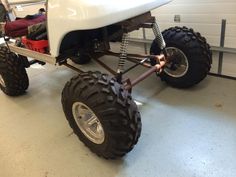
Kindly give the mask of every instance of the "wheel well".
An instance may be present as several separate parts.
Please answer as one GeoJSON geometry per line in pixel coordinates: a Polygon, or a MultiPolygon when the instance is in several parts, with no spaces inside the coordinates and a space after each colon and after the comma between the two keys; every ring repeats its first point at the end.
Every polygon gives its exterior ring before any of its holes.
{"type": "Polygon", "coordinates": [[[60,47],[59,53],[61,58],[63,58],[77,54],[79,50],[89,53],[94,51],[95,43],[100,43],[99,47],[100,46],[106,46],[108,47],[103,49],[108,50],[109,50],[109,40],[116,41],[120,39],[122,35],[122,30],[120,26],[114,25],[112,25],[107,27],[90,30],[83,30],[73,31],[66,34],[62,40],[60,47]],[[109,37],[114,35],[114,33],[116,38],[114,39],[113,38],[109,39],[109,37]]]}
{"type": "Polygon", "coordinates": [[[60,50],[59,52],[61,57],[65,57],[72,56],[75,54],[77,54],[79,50],[85,51],[86,52],[93,51],[94,49],[94,40],[96,39],[100,39],[101,37],[101,29],[95,29],[93,30],[85,30],[73,31],[66,34],[63,39],[60,46],[60,50]]]}
{"type": "Polygon", "coordinates": [[[61,44],[60,45],[60,51],[59,49],[60,56],[68,56],[72,55],[78,51],[78,49],[82,42],[83,41],[81,36],[82,36],[80,31],[73,31],[68,33],[67,33],[62,40],[61,44]]]}

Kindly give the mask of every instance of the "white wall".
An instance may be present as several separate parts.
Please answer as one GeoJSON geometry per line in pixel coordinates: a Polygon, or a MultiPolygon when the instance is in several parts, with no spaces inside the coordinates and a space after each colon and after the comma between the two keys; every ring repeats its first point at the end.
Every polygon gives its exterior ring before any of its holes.
{"type": "Polygon", "coordinates": [[[160,23],[162,28],[164,29],[170,26],[176,25],[185,26],[191,27],[197,31],[201,32],[205,36],[206,36],[210,44],[218,46],[220,42],[219,38],[221,30],[221,19],[227,19],[226,37],[226,41],[225,46],[230,47],[236,48],[236,0],[174,0],[173,2],[154,11],[153,10],[153,15],[157,16],[157,18],[160,23]],[[181,23],[174,23],[174,15],[181,15],[181,23]]]}
{"type": "Polygon", "coordinates": [[[12,3],[18,2],[17,3],[23,2],[27,4],[28,1],[29,3],[36,2],[41,2],[41,4],[36,4],[28,6],[22,5],[24,6],[20,6],[19,10],[16,5],[12,5],[11,8],[14,12],[17,17],[26,17],[24,16],[29,15],[36,14],[40,8],[45,8],[44,3],[45,3],[44,0],[0,0],[1,1],[5,4],[12,3]]]}

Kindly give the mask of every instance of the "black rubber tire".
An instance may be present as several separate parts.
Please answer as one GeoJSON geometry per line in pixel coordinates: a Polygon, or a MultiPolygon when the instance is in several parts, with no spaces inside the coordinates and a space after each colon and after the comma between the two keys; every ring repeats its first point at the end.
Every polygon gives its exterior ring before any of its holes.
{"type": "Polygon", "coordinates": [[[76,55],[78,56],[73,56],[69,58],[74,62],[74,63],[82,65],[85,64],[89,63],[91,60],[91,56],[89,54],[81,53],[81,54],[76,55]]]}
{"type": "MultiPolygon", "coordinates": [[[[189,29],[185,27],[174,27],[166,30],[162,33],[166,43],[166,47],[174,47],[180,49],[186,56],[188,60],[189,66],[188,70],[185,75],[176,78],[169,75],[164,71],[160,74],[161,79],[166,82],[170,85],[177,88],[187,88],[195,85],[202,81],[207,75],[211,67],[212,59],[212,53],[209,45],[204,37],[199,33],[194,32],[193,29],[189,29]]],[[[151,45],[150,54],[157,55],[161,53],[161,51],[155,39],[151,45]]]]}
{"type": "Polygon", "coordinates": [[[69,123],[74,132],[79,138],[90,150],[98,155],[107,159],[112,159],[124,156],[127,153],[132,150],[135,144],[137,143],[141,133],[141,121],[140,114],[137,107],[130,94],[122,88],[122,86],[113,79],[107,75],[99,72],[86,72],[74,77],[66,84],[64,89],[62,93],[62,103],[64,112],[69,123]],[[72,111],[72,105],[76,102],[81,102],[88,106],[95,114],[100,121],[103,127],[105,134],[105,139],[103,143],[99,145],[94,143],[87,138],[81,131],[75,121],[72,111]]]}
{"type": "Polygon", "coordinates": [[[0,89],[6,94],[10,96],[18,96],[24,94],[27,89],[28,89],[29,83],[28,74],[27,76],[26,70],[24,66],[24,64],[20,57],[14,53],[9,51],[7,47],[0,46],[0,74],[2,77],[5,83],[5,86],[1,84],[0,85],[0,89]]]}

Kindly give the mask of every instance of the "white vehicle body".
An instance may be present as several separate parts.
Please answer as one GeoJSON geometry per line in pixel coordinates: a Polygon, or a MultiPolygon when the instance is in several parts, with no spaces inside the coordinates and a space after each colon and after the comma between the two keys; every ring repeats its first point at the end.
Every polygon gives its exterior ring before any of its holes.
{"type": "Polygon", "coordinates": [[[47,3],[47,11],[48,30],[50,50],[51,55],[55,57],[59,56],[59,51],[60,45],[65,35],[71,31],[82,30],[94,29],[110,25],[133,17],[143,14],[156,8],[172,1],[172,0],[115,0],[72,0],[68,1],[62,0],[49,0],[47,3]]]}

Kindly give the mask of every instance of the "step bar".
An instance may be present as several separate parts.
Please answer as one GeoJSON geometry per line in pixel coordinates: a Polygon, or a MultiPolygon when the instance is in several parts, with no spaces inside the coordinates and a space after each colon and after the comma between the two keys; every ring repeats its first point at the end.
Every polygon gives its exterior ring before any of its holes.
{"type": "Polygon", "coordinates": [[[51,64],[56,65],[57,61],[58,60],[54,57],[50,55],[45,54],[34,51],[28,49],[15,46],[14,43],[10,43],[12,44],[8,44],[9,47],[11,51],[23,56],[25,56],[29,58],[35,59],[39,61],[45,62],[51,64]]]}

